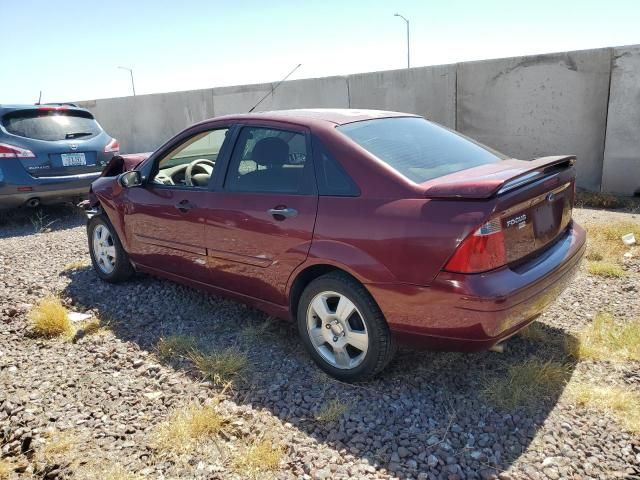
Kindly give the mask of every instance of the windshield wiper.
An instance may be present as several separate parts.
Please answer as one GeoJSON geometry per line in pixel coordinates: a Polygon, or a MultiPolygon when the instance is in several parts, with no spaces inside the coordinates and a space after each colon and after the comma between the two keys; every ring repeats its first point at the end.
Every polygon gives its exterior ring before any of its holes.
{"type": "Polygon", "coordinates": [[[93,133],[91,132],[71,132],[73,133],[68,133],[65,135],[65,139],[71,139],[78,138],[80,137],[93,135],[93,133]]]}

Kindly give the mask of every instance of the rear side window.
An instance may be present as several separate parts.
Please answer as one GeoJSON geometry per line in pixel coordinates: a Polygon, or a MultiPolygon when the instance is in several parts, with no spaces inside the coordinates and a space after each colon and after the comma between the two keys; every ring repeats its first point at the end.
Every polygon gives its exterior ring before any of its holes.
{"type": "Polygon", "coordinates": [[[314,139],[313,149],[316,160],[316,175],[319,194],[325,196],[359,196],[360,192],[359,188],[331,153],[324,147],[319,140],[314,139]]]}
{"type": "Polygon", "coordinates": [[[98,135],[102,131],[99,125],[90,113],[79,111],[39,110],[34,109],[18,111],[7,114],[2,119],[3,126],[10,134],[33,139],[51,141],[88,138],[98,135]]]}
{"type": "Polygon", "coordinates": [[[412,117],[400,117],[369,120],[347,124],[337,127],[339,131],[413,182],[420,183],[435,178],[484,164],[497,162],[507,157],[445,128],[432,123],[422,118],[412,117]]]}
{"type": "Polygon", "coordinates": [[[234,149],[224,187],[229,190],[242,192],[307,194],[313,192],[313,176],[312,172],[313,164],[307,150],[307,140],[304,134],[291,131],[258,127],[244,127],[241,131],[234,149]]]}

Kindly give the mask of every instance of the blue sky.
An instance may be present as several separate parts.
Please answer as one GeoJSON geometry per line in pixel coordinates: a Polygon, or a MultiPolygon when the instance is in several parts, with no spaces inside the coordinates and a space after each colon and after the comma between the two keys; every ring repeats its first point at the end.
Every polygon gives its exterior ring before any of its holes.
{"type": "Polygon", "coordinates": [[[405,23],[392,15],[397,11],[410,19],[412,67],[461,61],[640,43],[640,0],[537,0],[533,1],[505,0],[396,0],[392,1],[358,0],[238,0],[234,1],[196,0],[0,0],[0,18],[3,36],[0,76],[0,103],[35,102],[41,89],[44,102],[127,96],[131,91],[128,72],[117,69],[120,64],[134,69],[137,94],[141,94],[278,80],[299,63],[303,64],[291,79],[401,68],[406,65],[405,23]]]}

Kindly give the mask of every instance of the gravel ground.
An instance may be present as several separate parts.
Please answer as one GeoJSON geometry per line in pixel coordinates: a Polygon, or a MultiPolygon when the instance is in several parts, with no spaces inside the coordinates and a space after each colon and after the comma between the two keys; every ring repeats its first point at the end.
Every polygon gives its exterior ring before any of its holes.
{"type": "MultiPolygon", "coordinates": [[[[89,266],[69,269],[71,263],[88,260],[84,222],[76,212],[55,210],[41,221],[16,220],[0,229],[0,455],[22,468],[16,477],[58,478],[78,476],[85,465],[116,465],[151,478],[230,478],[243,476],[231,469],[228,458],[217,449],[199,449],[180,457],[157,453],[153,445],[151,432],[175,407],[221,397],[220,410],[234,419],[232,433],[222,440],[223,451],[235,451],[254,439],[265,438],[284,448],[284,458],[276,478],[411,478],[428,479],[499,478],[640,478],[640,437],[625,433],[613,419],[595,410],[577,408],[561,392],[526,409],[499,410],[480,393],[488,381],[504,375],[505,369],[532,357],[544,360],[558,358],[560,348],[544,346],[518,336],[509,341],[504,354],[488,352],[473,354],[403,352],[377,380],[353,386],[338,382],[320,372],[305,353],[291,324],[273,319],[264,330],[265,315],[243,305],[148,276],[140,276],[121,286],[100,282],[89,266]],[[199,378],[188,362],[161,362],[154,351],[160,337],[177,334],[197,337],[202,347],[217,350],[233,345],[247,353],[250,367],[225,393],[199,378]],[[109,318],[111,331],[71,341],[35,339],[30,333],[26,316],[32,305],[49,293],[59,293],[70,309],[109,318]],[[47,431],[69,431],[76,440],[71,464],[48,461],[41,456],[47,431]],[[334,422],[322,423],[314,418],[319,409],[335,399],[344,403],[348,410],[334,422]],[[45,234],[33,230],[46,225],[53,214],[59,218],[45,234]]],[[[582,272],[541,319],[546,330],[569,342],[600,310],[627,317],[640,315],[640,262],[636,255],[624,265],[630,274],[623,279],[605,280],[582,272]]],[[[606,383],[620,382],[640,392],[638,364],[616,365],[605,362],[584,362],[572,366],[568,377],[606,383]]],[[[638,215],[578,209],[575,216],[581,221],[640,220],[638,215]]]]}

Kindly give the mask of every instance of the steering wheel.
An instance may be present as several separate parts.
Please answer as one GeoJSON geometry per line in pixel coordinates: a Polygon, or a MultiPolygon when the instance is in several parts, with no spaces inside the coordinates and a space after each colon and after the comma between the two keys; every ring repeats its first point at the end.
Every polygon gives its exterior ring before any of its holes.
{"type": "MultiPolygon", "coordinates": [[[[197,159],[190,162],[186,169],[185,174],[185,184],[189,186],[193,186],[192,174],[193,170],[196,166],[208,165],[212,167],[212,170],[215,166],[215,163],[207,159],[201,159],[197,159]]],[[[207,173],[205,168],[201,168],[207,173]]]]}

